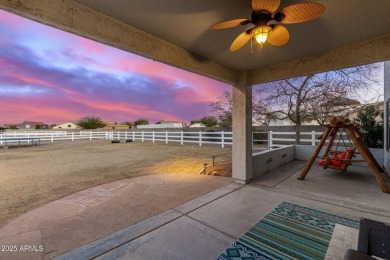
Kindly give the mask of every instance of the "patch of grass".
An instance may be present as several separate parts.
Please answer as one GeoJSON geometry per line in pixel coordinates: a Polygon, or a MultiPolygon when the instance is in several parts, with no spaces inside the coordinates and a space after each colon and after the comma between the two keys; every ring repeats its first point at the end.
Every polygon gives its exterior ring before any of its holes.
{"type": "Polygon", "coordinates": [[[212,156],[216,156],[216,162],[231,162],[231,149],[213,145],[206,146],[186,145],[182,146],[175,144],[143,143],[138,142],[113,144],[109,141],[89,141],[50,143],[35,147],[26,147],[11,149],[0,149],[0,227],[12,219],[30,210],[82,190],[113,181],[144,175],[177,173],[198,174],[203,168],[203,162],[212,163],[212,156]]]}

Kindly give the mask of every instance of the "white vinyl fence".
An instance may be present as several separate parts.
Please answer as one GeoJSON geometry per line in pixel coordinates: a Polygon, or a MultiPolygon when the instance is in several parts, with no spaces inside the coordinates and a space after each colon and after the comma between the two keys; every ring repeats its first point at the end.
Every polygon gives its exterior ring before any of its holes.
{"type": "Polygon", "coordinates": [[[232,144],[232,132],[183,132],[185,131],[176,132],[142,131],[138,132],[132,131],[83,131],[77,132],[55,131],[40,131],[28,132],[16,131],[14,132],[5,132],[0,135],[0,146],[5,143],[20,142],[18,141],[29,143],[32,141],[28,138],[40,138],[40,142],[75,141],[80,140],[93,140],[97,139],[116,140],[122,140],[124,141],[130,139],[134,141],[139,141],[144,142],[146,141],[172,143],[179,143],[182,145],[185,143],[194,143],[200,146],[207,144],[221,145],[221,147],[232,144]],[[23,138],[27,138],[26,140],[21,139],[23,138]]]}
{"type": "Polygon", "coordinates": [[[221,147],[225,147],[225,145],[232,145],[232,132],[200,132],[167,132],[169,131],[162,132],[158,131],[124,132],[117,132],[109,132],[108,139],[115,140],[128,139],[132,139],[133,141],[137,141],[146,142],[144,141],[161,142],[170,143],[174,142],[179,143],[182,145],[185,143],[194,143],[200,146],[204,144],[214,144],[221,145],[221,147]]]}
{"type": "MultiPolygon", "coordinates": [[[[82,140],[94,140],[98,139],[115,140],[126,140],[131,139],[135,141],[145,142],[146,141],[183,144],[188,143],[198,144],[200,146],[207,144],[220,145],[224,147],[227,145],[232,145],[232,132],[182,132],[140,131],[81,131],[77,132],[57,131],[17,131],[13,132],[4,132],[0,134],[0,146],[5,143],[18,142],[17,138],[26,138],[28,139],[19,141],[29,143],[32,141],[27,138],[40,138],[41,142],[73,141],[82,140]],[[6,140],[11,138],[15,140],[6,140]]],[[[267,144],[267,148],[279,147],[295,143],[295,132],[271,132],[253,132],[253,144],[267,144]]],[[[323,132],[313,132],[301,132],[301,144],[311,145],[314,146],[320,141],[319,138],[323,132]]],[[[349,143],[348,139],[344,134],[344,142],[349,143]]]]}
{"type": "MultiPolygon", "coordinates": [[[[295,144],[295,132],[278,132],[268,131],[268,147],[271,148],[276,147],[280,147],[291,144],[295,144]]],[[[311,131],[313,132],[300,132],[300,144],[304,145],[308,145],[315,146],[320,142],[321,136],[324,133],[322,132],[311,131]]],[[[335,144],[340,143],[340,145],[349,145],[352,143],[349,139],[346,133],[340,131],[335,138],[334,141],[335,144]],[[341,137],[339,136],[341,132],[341,137]]]]}

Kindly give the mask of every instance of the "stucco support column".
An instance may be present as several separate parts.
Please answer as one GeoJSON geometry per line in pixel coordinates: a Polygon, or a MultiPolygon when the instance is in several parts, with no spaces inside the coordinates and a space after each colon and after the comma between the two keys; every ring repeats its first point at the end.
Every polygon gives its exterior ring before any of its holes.
{"type": "Polygon", "coordinates": [[[384,120],[384,167],[387,173],[390,173],[390,152],[388,149],[388,140],[389,136],[387,134],[387,130],[390,126],[388,124],[389,112],[387,109],[387,102],[390,98],[390,61],[386,61],[385,63],[384,61],[384,120]]]}
{"type": "Polygon", "coordinates": [[[233,86],[233,111],[232,115],[233,121],[233,137],[232,160],[232,175],[236,182],[244,184],[249,183],[252,179],[252,86],[247,84],[247,71],[239,72],[239,79],[237,84],[233,86]]]}

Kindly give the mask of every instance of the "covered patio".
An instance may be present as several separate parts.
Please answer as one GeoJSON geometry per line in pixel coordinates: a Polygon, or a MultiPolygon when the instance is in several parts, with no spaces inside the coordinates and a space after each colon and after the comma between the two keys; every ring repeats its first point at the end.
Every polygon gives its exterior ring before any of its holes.
{"type": "MultiPolygon", "coordinates": [[[[33,210],[16,218],[0,230],[0,242],[5,245],[44,245],[44,251],[1,252],[1,258],[24,259],[197,259],[215,259],[230,245],[249,229],[269,214],[274,208],[283,203],[288,203],[355,221],[363,217],[390,223],[390,206],[387,193],[382,193],[368,167],[350,166],[346,173],[330,170],[325,171],[319,166],[313,167],[305,182],[296,180],[306,162],[295,160],[267,172],[247,185],[233,183],[230,178],[187,174],[161,174],[132,178],[105,184],[70,195],[33,210]]],[[[341,230],[334,231],[324,259],[341,259],[347,249],[356,247],[359,229],[353,228],[346,229],[340,224],[341,230]]]]}
{"type": "MultiPolygon", "coordinates": [[[[239,183],[250,183],[252,176],[251,128],[252,124],[252,86],[257,84],[359,65],[389,60],[390,56],[390,20],[387,14],[390,4],[387,0],[381,0],[368,4],[364,1],[347,0],[340,3],[332,1],[313,1],[323,4],[327,10],[319,18],[305,23],[285,25],[290,32],[290,40],[287,45],[279,48],[266,43],[261,50],[256,46],[251,54],[249,43],[238,51],[230,52],[229,47],[234,38],[250,25],[223,30],[209,30],[210,26],[229,19],[249,18],[252,10],[250,0],[242,1],[182,1],[176,0],[151,2],[143,1],[135,1],[125,2],[117,0],[108,2],[101,0],[41,0],[37,1],[19,0],[0,0],[0,8],[24,17],[115,47],[164,63],[208,77],[231,84],[233,88],[233,178],[239,183]]],[[[296,0],[287,2],[281,1],[281,7],[301,2],[296,0]]],[[[388,156],[385,156],[385,166],[388,167],[388,156]]],[[[386,64],[385,68],[387,76],[390,69],[386,64]]],[[[388,79],[385,88],[390,88],[388,79]]]]}
{"type": "MultiPolygon", "coordinates": [[[[237,184],[229,184],[188,202],[175,207],[129,227],[64,254],[55,259],[187,259],[215,259],[233,242],[281,203],[289,203],[298,205],[358,221],[362,217],[390,223],[390,207],[387,194],[381,192],[367,167],[351,167],[345,175],[333,170],[325,173],[320,167],[314,168],[307,183],[295,180],[306,163],[302,161],[293,161],[267,173],[247,185],[237,184]]],[[[335,230],[324,259],[342,259],[346,250],[357,246],[358,229],[335,230]]]]}
{"type": "MultiPolygon", "coordinates": [[[[177,0],[156,1],[52,0],[0,0],[0,8],[33,20],[164,63],[230,84],[233,90],[233,178],[237,186],[234,191],[218,196],[208,195],[169,210],[146,221],[153,224],[149,227],[143,222],[70,253],[64,259],[72,258],[99,257],[103,259],[138,257],[154,259],[158,256],[169,258],[188,258],[199,259],[216,257],[230,244],[281,202],[293,203],[357,220],[363,216],[390,223],[389,195],[370,185],[359,184],[359,180],[371,179],[365,175],[367,171],[356,168],[351,169],[360,179],[351,180],[343,177],[311,173],[314,177],[299,183],[295,178],[303,164],[299,162],[294,162],[254,179],[256,170],[262,162],[256,163],[252,156],[252,86],[263,83],[337,69],[390,60],[390,20],[388,16],[389,0],[381,0],[368,3],[362,0],[328,1],[312,1],[325,5],[326,11],[321,17],[307,23],[286,25],[290,33],[290,42],[281,48],[265,44],[261,50],[256,46],[252,54],[248,44],[236,52],[231,52],[228,48],[236,36],[249,27],[244,26],[220,31],[208,30],[211,25],[231,19],[249,18],[251,10],[251,0],[237,1],[217,0],[213,1],[177,0]],[[359,196],[355,193],[359,186],[359,196]],[[355,181],[357,186],[350,184],[355,181]]],[[[390,96],[390,63],[385,62],[385,102],[390,96]]],[[[384,148],[384,167],[388,172],[390,168],[390,152],[384,148]]],[[[282,7],[302,1],[282,1],[282,7]]],[[[385,119],[385,131],[389,127],[385,119]]],[[[385,109],[385,118],[389,115],[385,109]]]]}

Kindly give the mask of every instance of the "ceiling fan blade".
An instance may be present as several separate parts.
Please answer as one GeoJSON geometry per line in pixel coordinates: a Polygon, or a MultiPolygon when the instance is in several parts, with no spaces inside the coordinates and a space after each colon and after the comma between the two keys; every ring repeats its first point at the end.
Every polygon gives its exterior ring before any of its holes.
{"type": "Polygon", "coordinates": [[[289,33],[287,29],[284,26],[280,25],[275,25],[274,29],[272,31],[268,36],[267,38],[267,42],[275,46],[282,46],[288,43],[289,39],[289,33]]]}
{"type": "Polygon", "coordinates": [[[231,20],[219,23],[214,25],[209,28],[212,29],[221,29],[230,28],[238,26],[247,24],[251,22],[250,20],[246,19],[234,19],[236,20],[231,20]]]}
{"type": "Polygon", "coordinates": [[[280,0],[252,0],[252,6],[253,10],[258,11],[265,10],[269,12],[269,13],[273,13],[279,6],[280,4],[280,0]]]}
{"type": "Polygon", "coordinates": [[[230,47],[231,52],[232,51],[235,51],[241,48],[242,47],[250,40],[252,36],[250,32],[252,30],[247,30],[240,34],[232,43],[230,47]]]}
{"type": "Polygon", "coordinates": [[[289,6],[287,6],[278,12],[284,15],[284,17],[281,21],[282,23],[287,24],[299,23],[308,21],[316,18],[321,15],[325,11],[325,7],[323,5],[316,3],[299,3],[301,4],[297,4],[289,6]]]}

